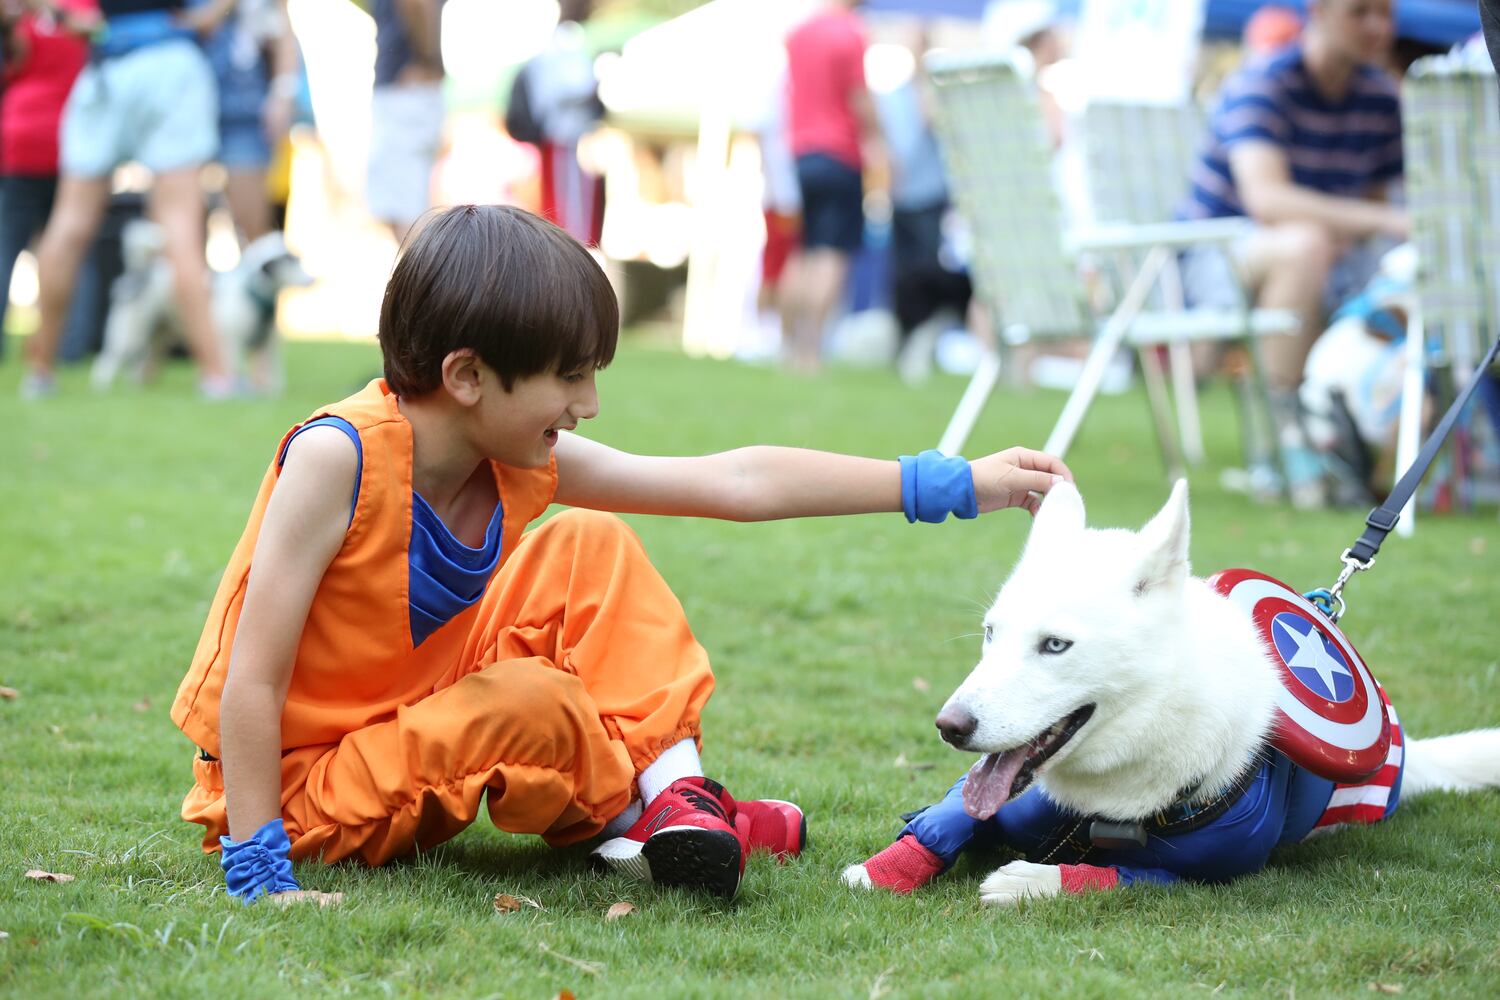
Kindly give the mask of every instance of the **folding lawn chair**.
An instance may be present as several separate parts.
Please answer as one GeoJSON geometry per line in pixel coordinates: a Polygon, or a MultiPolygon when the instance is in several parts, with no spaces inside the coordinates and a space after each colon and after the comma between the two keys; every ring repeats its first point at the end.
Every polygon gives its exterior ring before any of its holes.
{"type": "Polygon", "coordinates": [[[1295,330],[1296,318],[1287,312],[1250,309],[1148,309],[1148,297],[1175,251],[1194,244],[1227,244],[1246,231],[1246,220],[1102,226],[1064,236],[1050,169],[1050,153],[1037,103],[1028,83],[1005,57],[991,52],[931,55],[927,62],[936,96],[936,128],[957,206],[970,227],[972,246],[971,273],[977,293],[995,321],[999,351],[982,360],[938,445],[947,454],[960,451],[997,383],[1004,355],[1021,342],[1092,334],[1093,344],[1077,383],[1044,448],[1061,456],[1072,442],[1099,387],[1106,366],[1120,347],[1127,344],[1138,351],[1157,436],[1169,474],[1181,470],[1181,454],[1155,346],[1202,340],[1246,342],[1259,380],[1256,336],[1295,330]],[[1084,253],[1119,253],[1138,250],[1146,253],[1111,313],[1098,323],[1077,261],[1084,253]]]}
{"type": "MultiPolygon", "coordinates": [[[[1196,104],[1148,104],[1093,97],[1081,117],[1092,222],[1106,224],[1144,224],[1171,221],[1188,191],[1188,175],[1205,127],[1205,114],[1196,104]]],[[[1184,458],[1190,463],[1202,462],[1204,455],[1192,350],[1186,342],[1175,342],[1168,347],[1173,391],[1184,458]]],[[[1174,256],[1165,263],[1154,304],[1166,309],[1181,309],[1184,304],[1177,260],[1174,256]]]]}
{"type": "MultiPolygon", "coordinates": [[[[1493,68],[1465,64],[1448,57],[1428,57],[1413,63],[1402,89],[1405,183],[1412,224],[1412,239],[1417,250],[1416,307],[1409,318],[1396,465],[1399,474],[1409,467],[1419,451],[1423,407],[1429,370],[1440,377],[1448,395],[1471,376],[1495,332],[1500,313],[1500,97],[1493,68]]],[[[1408,502],[1397,531],[1409,535],[1414,527],[1415,503],[1408,502]]]]}

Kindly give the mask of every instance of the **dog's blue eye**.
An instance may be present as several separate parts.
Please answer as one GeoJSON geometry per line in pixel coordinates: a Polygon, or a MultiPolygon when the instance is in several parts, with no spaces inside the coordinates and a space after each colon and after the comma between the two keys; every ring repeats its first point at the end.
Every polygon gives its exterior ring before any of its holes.
{"type": "Polygon", "coordinates": [[[1055,655],[1063,653],[1073,645],[1072,641],[1063,639],[1055,636],[1050,636],[1043,639],[1038,650],[1042,653],[1055,655]]]}
{"type": "Polygon", "coordinates": [[[986,624],[984,627],[984,643],[989,644],[993,639],[993,625],[986,624]]]}

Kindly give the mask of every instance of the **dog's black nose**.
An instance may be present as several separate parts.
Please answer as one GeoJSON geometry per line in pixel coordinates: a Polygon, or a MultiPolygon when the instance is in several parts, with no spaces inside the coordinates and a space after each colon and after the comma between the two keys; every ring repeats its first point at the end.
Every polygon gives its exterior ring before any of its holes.
{"type": "Polygon", "coordinates": [[[936,718],[936,725],[943,739],[956,747],[961,747],[973,733],[977,725],[977,720],[968,710],[946,705],[936,718]]]}

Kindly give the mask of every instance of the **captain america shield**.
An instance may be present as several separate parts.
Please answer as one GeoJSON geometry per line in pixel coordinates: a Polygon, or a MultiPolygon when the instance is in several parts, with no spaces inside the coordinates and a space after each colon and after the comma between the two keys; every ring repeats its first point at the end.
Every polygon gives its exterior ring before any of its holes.
{"type": "Polygon", "coordinates": [[[1207,582],[1248,614],[1263,640],[1265,653],[1276,667],[1281,686],[1278,692],[1272,744],[1293,762],[1334,781],[1350,783],[1369,778],[1385,764],[1391,739],[1389,720],[1373,676],[1343,633],[1311,603],[1276,579],[1249,569],[1230,569],[1210,577],[1207,582]]]}

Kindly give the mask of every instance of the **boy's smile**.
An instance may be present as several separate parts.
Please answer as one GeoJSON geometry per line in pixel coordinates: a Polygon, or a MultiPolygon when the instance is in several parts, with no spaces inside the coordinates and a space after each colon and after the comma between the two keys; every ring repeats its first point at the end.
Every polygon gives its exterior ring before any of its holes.
{"type": "Polygon", "coordinates": [[[560,374],[551,372],[516,378],[509,392],[504,391],[493,372],[487,372],[489,387],[497,391],[488,393],[482,406],[481,421],[485,453],[502,463],[518,467],[539,467],[547,464],[561,432],[574,430],[580,421],[594,417],[599,409],[594,371],[560,374]]]}

